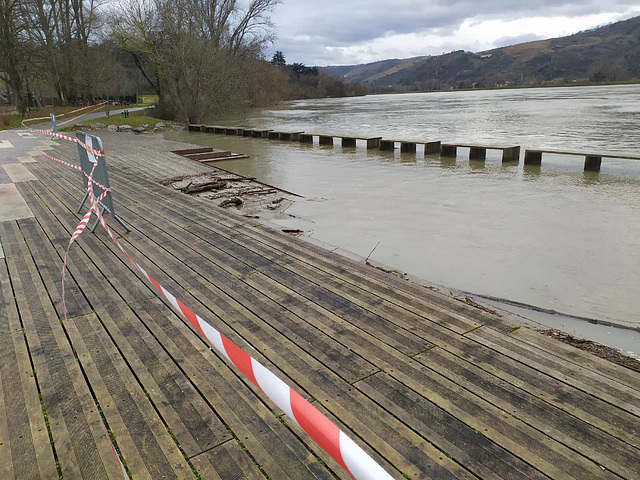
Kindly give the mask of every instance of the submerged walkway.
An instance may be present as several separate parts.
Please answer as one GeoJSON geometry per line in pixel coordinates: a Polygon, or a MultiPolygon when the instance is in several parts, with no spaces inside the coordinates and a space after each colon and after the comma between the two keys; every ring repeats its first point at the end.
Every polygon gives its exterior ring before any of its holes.
{"type": "MultiPolygon", "coordinates": [[[[294,238],[158,184],[159,179],[212,169],[168,152],[186,144],[102,132],[117,212],[132,228],[131,234],[110,221],[126,248],[154,278],[311,401],[397,478],[578,478],[640,478],[640,374],[605,361],[494,315],[294,238]]],[[[67,289],[68,321],[62,321],[60,282],[62,258],[72,232],[80,218],[75,212],[83,193],[78,173],[38,156],[24,166],[36,179],[12,182],[33,215],[1,222],[0,287],[0,478],[123,478],[99,417],[104,418],[133,478],[271,479],[348,478],[346,473],[240,374],[213,352],[189,326],[142,281],[102,230],[84,233],[70,250],[67,289]]],[[[52,141],[53,155],[76,162],[76,145],[52,141]]]]}

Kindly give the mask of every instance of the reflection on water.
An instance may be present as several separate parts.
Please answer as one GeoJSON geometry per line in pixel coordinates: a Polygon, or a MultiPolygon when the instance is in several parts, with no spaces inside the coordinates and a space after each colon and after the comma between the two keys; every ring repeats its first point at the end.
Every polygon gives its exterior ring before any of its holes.
{"type": "MultiPolygon", "coordinates": [[[[379,240],[373,259],[434,282],[467,291],[505,298],[586,317],[640,326],[640,162],[603,159],[603,172],[583,172],[583,158],[545,155],[542,167],[500,163],[500,152],[488,152],[487,162],[468,162],[466,149],[459,149],[457,159],[371,150],[312,145],[199,133],[171,132],[170,138],[251,154],[251,159],[220,163],[223,167],[305,196],[286,211],[297,216],[281,223],[302,229],[317,238],[365,256],[379,240]]],[[[636,152],[640,139],[640,86],[561,89],[546,89],[377,96],[351,99],[302,101],[276,109],[262,111],[241,123],[258,127],[338,133],[503,144],[511,143],[529,147],[579,148],[636,152]]]]}

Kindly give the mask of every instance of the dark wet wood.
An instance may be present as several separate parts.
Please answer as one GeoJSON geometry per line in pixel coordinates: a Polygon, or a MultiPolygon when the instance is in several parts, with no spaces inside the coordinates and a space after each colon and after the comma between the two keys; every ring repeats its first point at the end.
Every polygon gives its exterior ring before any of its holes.
{"type": "MultiPolygon", "coordinates": [[[[157,183],[159,179],[216,170],[170,153],[193,145],[104,134],[117,213],[133,228],[130,234],[113,224],[125,247],[155,279],[317,405],[395,477],[424,478],[639,478],[640,375],[519,326],[510,318],[478,309],[432,290],[294,238],[157,183]]],[[[0,223],[0,236],[7,258],[0,262],[0,456],[12,459],[0,467],[2,478],[57,478],[56,455],[65,478],[121,478],[97,411],[98,403],[134,478],[195,478],[195,470],[203,478],[350,478],[341,468],[253,386],[219,356],[145,283],[104,233],[84,233],[70,249],[66,300],[69,318],[61,323],[60,267],[69,238],[80,218],[74,211],[83,193],[77,173],[42,158],[27,167],[39,180],[17,185],[36,218],[0,223]],[[41,406],[46,407],[53,443],[49,437],[41,406]]],[[[77,156],[72,145],[58,144],[53,154],[70,160],[77,156]]]]}

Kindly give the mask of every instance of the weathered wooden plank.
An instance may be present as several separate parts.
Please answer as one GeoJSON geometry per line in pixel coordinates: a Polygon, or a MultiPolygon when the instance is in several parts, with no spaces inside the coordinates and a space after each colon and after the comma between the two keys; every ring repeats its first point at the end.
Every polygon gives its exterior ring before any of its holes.
{"type": "Polygon", "coordinates": [[[601,358],[567,344],[560,342],[541,333],[527,328],[519,328],[511,333],[510,337],[516,338],[521,341],[533,345],[538,349],[544,351],[546,355],[550,355],[557,357],[558,361],[566,362],[570,362],[609,378],[634,389],[640,391],[640,373],[634,371],[601,358]]]}
{"type": "Polygon", "coordinates": [[[56,314],[48,300],[47,292],[40,283],[36,268],[17,226],[4,224],[0,228],[13,287],[42,394],[42,401],[47,410],[52,434],[63,475],[70,478],[121,478],[120,468],[112,451],[90,392],[56,314]]]}
{"type": "MultiPolygon", "coordinates": [[[[93,314],[67,320],[66,329],[82,364],[107,420],[117,439],[119,446],[132,473],[145,476],[168,475],[174,478],[188,478],[192,476],[190,468],[167,431],[155,414],[155,411],[117,350],[105,333],[98,318],[93,314]]],[[[85,263],[78,261],[79,267],[70,266],[77,279],[89,277],[87,281],[101,289],[104,300],[111,308],[115,307],[114,297],[100,285],[100,279],[93,275],[85,263]]],[[[44,212],[39,212],[39,219],[44,222],[48,218],[44,212]]],[[[54,231],[55,219],[49,217],[51,221],[47,227],[54,231]]]]}
{"type": "Polygon", "coordinates": [[[2,460],[0,466],[0,478],[28,478],[57,479],[58,475],[53,453],[40,403],[36,384],[28,354],[25,337],[20,324],[6,265],[4,261],[0,261],[0,456],[2,460]]]}
{"type": "Polygon", "coordinates": [[[451,456],[480,478],[487,479],[515,479],[520,478],[541,479],[547,477],[479,432],[465,424],[424,397],[419,395],[387,374],[381,373],[358,382],[356,387],[405,423],[413,430],[430,439],[451,456]]]}
{"type": "MultiPolygon", "coordinates": [[[[45,233],[37,222],[21,222],[21,230],[27,239],[31,253],[38,268],[38,272],[47,289],[50,298],[59,318],[64,316],[61,293],[61,258],[55,251],[45,233]]],[[[69,274],[65,287],[65,294],[67,313],[69,318],[88,314],[92,312],[92,308],[78,287],[72,274],[69,274]]],[[[56,240],[61,246],[68,242],[68,237],[59,235],[56,240]]],[[[29,189],[21,189],[23,196],[28,195],[29,189]]],[[[72,267],[74,259],[70,258],[69,262],[72,267]]]]}
{"type": "MultiPolygon", "coordinates": [[[[553,357],[544,355],[543,351],[532,345],[524,344],[513,339],[508,336],[501,335],[491,330],[481,330],[468,334],[470,338],[510,357],[520,361],[548,375],[562,377],[564,382],[603,400],[635,416],[640,419],[640,408],[637,391],[624,385],[609,379],[587,369],[568,367],[565,363],[553,357]]],[[[640,433],[640,422],[638,430],[640,433]]]]}
{"type": "Polygon", "coordinates": [[[414,361],[411,365],[400,365],[388,371],[389,374],[418,394],[426,398],[461,421],[543,473],[553,478],[583,478],[588,475],[592,478],[611,478],[611,474],[602,470],[598,464],[580,455],[560,442],[533,428],[481,398],[468,391],[465,387],[448,378],[447,370],[443,368],[435,371],[414,361]]]}
{"type": "Polygon", "coordinates": [[[216,479],[223,480],[235,479],[240,480],[263,480],[264,477],[257,465],[255,465],[250,457],[234,439],[216,448],[203,453],[191,459],[194,466],[203,478],[214,480],[216,479]]]}
{"type": "Polygon", "coordinates": [[[147,478],[156,478],[189,479],[193,477],[190,467],[156,413],[142,389],[101,326],[97,315],[91,314],[83,317],[77,317],[67,322],[67,330],[111,430],[114,434],[125,461],[133,476],[147,478]]]}
{"type": "MultiPolygon", "coordinates": [[[[640,466],[637,461],[638,449],[617,438],[608,431],[608,426],[594,425],[568,413],[527,392],[527,385],[520,388],[498,378],[476,366],[438,348],[435,348],[414,358],[435,371],[446,372],[447,377],[459,385],[465,385],[466,389],[496,406],[506,413],[559,441],[570,448],[621,476],[631,478],[640,474],[640,466]]],[[[528,380],[523,378],[523,384],[528,380]]]]}
{"type": "MultiPolygon", "coordinates": [[[[227,431],[186,378],[158,344],[127,305],[108,284],[108,277],[103,277],[88,260],[84,255],[75,255],[77,266],[69,266],[81,285],[83,293],[87,296],[105,328],[118,345],[118,349],[125,355],[127,362],[136,373],[136,379],[141,382],[150,398],[159,410],[187,455],[202,451],[229,438],[227,431]]],[[[101,334],[90,331],[83,333],[93,338],[101,334]]],[[[93,243],[92,248],[97,252],[98,244],[93,243]]],[[[78,328],[82,331],[83,323],[78,328]]]]}

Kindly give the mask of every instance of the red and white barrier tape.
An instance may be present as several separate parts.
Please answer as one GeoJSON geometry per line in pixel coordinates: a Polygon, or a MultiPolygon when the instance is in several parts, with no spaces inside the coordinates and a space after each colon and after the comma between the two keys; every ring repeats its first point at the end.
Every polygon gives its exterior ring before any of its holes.
{"type": "MultiPolygon", "coordinates": [[[[100,158],[105,153],[87,149],[95,158],[88,157],[93,164],[92,172],[88,175],[88,192],[91,206],[76,228],[69,242],[65,255],[62,279],[62,291],[64,315],[66,320],[67,313],[64,301],[64,280],[69,248],[85,229],[92,213],[96,214],[100,223],[117,247],[132,263],[136,268],[175,309],[223,356],[237,368],[279,408],[298,425],[324,450],[353,477],[358,480],[378,480],[393,479],[390,475],[338,427],[303,397],[260,363],[185,305],[145,271],[125,249],[117,239],[107,224],[99,208],[99,203],[109,192],[105,191],[97,199],[93,192],[93,174],[100,158]]],[[[118,456],[124,475],[128,478],[121,460],[118,456]]],[[[77,169],[77,166],[61,161],[59,162],[77,169]]],[[[41,133],[49,134],[53,132],[42,131],[41,133]]]]}
{"type": "MultiPolygon", "coordinates": [[[[79,165],[73,164],[57,158],[53,156],[41,151],[40,153],[47,158],[74,169],[81,172],[88,180],[89,176],[79,165]]],[[[93,179],[92,182],[100,188],[106,192],[110,192],[112,190],[93,179]]]]}
{"type": "MultiPolygon", "coordinates": [[[[95,105],[97,106],[96,107],[92,112],[87,112],[65,121],[58,124],[58,127],[65,125],[74,121],[82,117],[87,114],[94,113],[108,103],[106,101],[95,105]]],[[[67,114],[75,113],[76,112],[87,108],[91,108],[93,106],[88,106],[71,112],[67,112],[67,114]]],[[[62,116],[63,115],[59,115],[58,117],[62,116]]]]}

